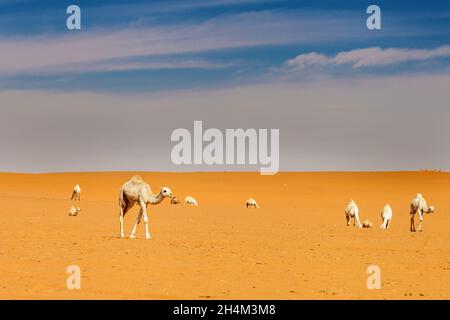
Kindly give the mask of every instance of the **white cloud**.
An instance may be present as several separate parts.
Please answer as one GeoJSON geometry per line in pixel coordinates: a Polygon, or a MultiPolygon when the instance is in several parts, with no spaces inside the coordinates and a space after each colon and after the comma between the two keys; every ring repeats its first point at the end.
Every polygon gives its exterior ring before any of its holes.
{"type": "Polygon", "coordinates": [[[317,66],[321,67],[326,66],[350,65],[354,68],[377,66],[416,61],[422,61],[434,59],[450,57],[450,45],[445,45],[434,49],[420,49],[398,48],[390,48],[384,49],[377,47],[373,47],[340,52],[334,56],[329,56],[313,52],[299,55],[292,59],[287,61],[287,65],[295,69],[303,69],[312,66],[317,66]]]}
{"type": "Polygon", "coordinates": [[[310,52],[312,53],[308,53],[299,55],[293,59],[288,60],[287,64],[291,67],[302,69],[308,66],[321,66],[328,65],[331,63],[330,58],[322,54],[321,54],[314,52],[310,52]]]}

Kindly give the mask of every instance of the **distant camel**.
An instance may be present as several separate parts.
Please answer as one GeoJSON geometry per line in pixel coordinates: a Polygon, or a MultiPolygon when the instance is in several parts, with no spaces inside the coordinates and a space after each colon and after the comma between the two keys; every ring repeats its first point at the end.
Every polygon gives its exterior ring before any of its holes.
{"type": "Polygon", "coordinates": [[[355,202],[351,199],[350,200],[345,208],[344,212],[345,212],[347,223],[347,227],[348,225],[349,227],[351,218],[354,218],[354,226],[358,226],[360,229],[362,226],[362,225],[359,219],[359,210],[355,202]]]}
{"type": "Polygon", "coordinates": [[[198,206],[198,204],[196,200],[192,197],[190,196],[186,196],[185,200],[184,201],[184,205],[188,204],[189,205],[198,206]]]}
{"type": "Polygon", "coordinates": [[[252,198],[251,198],[247,200],[246,203],[246,208],[259,208],[259,206],[256,201],[252,198]]]}
{"type": "Polygon", "coordinates": [[[170,202],[170,203],[175,205],[180,203],[180,201],[177,197],[173,197],[170,202]]]}
{"type": "Polygon", "coordinates": [[[419,215],[419,222],[418,231],[422,231],[423,212],[424,213],[429,214],[434,212],[434,208],[433,206],[427,207],[427,204],[425,200],[422,195],[420,193],[416,195],[416,197],[411,201],[410,208],[410,212],[411,222],[410,231],[412,232],[416,232],[415,227],[414,218],[416,213],[420,214],[419,215]]]}
{"type": "Polygon", "coordinates": [[[367,219],[362,222],[362,227],[365,228],[371,228],[373,227],[373,223],[369,220],[367,219]]]}
{"type": "Polygon", "coordinates": [[[388,229],[392,218],[393,214],[392,210],[389,204],[386,204],[383,208],[381,212],[381,217],[383,221],[382,225],[379,227],[383,229],[388,229]]]}
{"type": "Polygon", "coordinates": [[[69,210],[69,216],[77,216],[81,210],[79,207],[74,207],[72,206],[69,210]]]}
{"type": "Polygon", "coordinates": [[[141,177],[135,175],[131,180],[123,184],[120,190],[119,195],[120,217],[119,215],[120,225],[120,237],[124,238],[123,223],[125,214],[136,204],[140,205],[140,210],[137,219],[130,236],[131,240],[135,238],[136,231],[142,217],[144,215],[144,219],[146,231],[146,239],[151,239],[148,226],[147,204],[157,205],[166,197],[173,198],[172,192],[169,188],[165,187],[160,188],[160,192],[156,195],[153,194],[148,184],[143,181],[141,177]]]}
{"type": "Polygon", "coordinates": [[[81,189],[79,185],[77,183],[74,187],[71,198],[71,200],[76,200],[81,201],[81,189]]]}

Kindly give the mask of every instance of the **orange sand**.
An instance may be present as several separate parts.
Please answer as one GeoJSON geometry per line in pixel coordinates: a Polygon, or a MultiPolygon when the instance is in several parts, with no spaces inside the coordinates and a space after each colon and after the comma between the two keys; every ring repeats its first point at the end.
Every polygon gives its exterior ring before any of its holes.
{"type": "MultiPolygon", "coordinates": [[[[257,173],[140,173],[156,192],[163,185],[169,186],[181,200],[188,194],[198,199],[199,207],[172,206],[167,200],[159,205],[149,207],[151,240],[145,241],[143,222],[139,227],[136,240],[118,238],[118,188],[134,173],[88,173],[32,175],[0,174],[0,298],[53,299],[339,299],[347,298],[354,299],[450,299],[450,173],[406,172],[402,173],[283,173],[273,176],[261,176],[257,173]],[[409,201],[418,192],[423,193],[429,204],[438,208],[435,214],[425,216],[423,233],[409,233],[409,201]],[[375,229],[361,229],[346,227],[343,209],[350,196],[359,204],[362,219],[368,218],[375,223],[375,229]],[[366,286],[366,268],[371,264],[380,265],[382,274],[382,290],[368,290],[366,286]],[[74,264],[80,266],[82,274],[81,290],[67,290],[66,285],[66,267],[74,264]],[[67,211],[73,203],[69,200],[72,188],[78,182],[82,189],[81,214],[77,217],[69,217],[67,211]],[[385,231],[378,228],[381,223],[379,212],[386,202],[395,210],[391,228],[385,231]],[[252,196],[261,204],[261,210],[245,209],[244,202],[252,196]]],[[[138,212],[137,206],[125,217],[125,232],[128,237],[138,212]]]]}

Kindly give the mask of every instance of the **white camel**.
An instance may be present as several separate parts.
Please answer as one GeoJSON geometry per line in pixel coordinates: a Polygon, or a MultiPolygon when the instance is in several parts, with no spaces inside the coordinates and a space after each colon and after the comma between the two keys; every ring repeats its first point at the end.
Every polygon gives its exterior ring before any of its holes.
{"type": "Polygon", "coordinates": [[[72,196],[71,195],[71,200],[76,200],[81,201],[81,189],[79,185],[77,184],[76,184],[73,189],[72,196]]]}
{"type": "Polygon", "coordinates": [[[355,200],[350,199],[350,200],[345,208],[345,212],[347,223],[347,227],[348,225],[349,227],[351,218],[354,218],[354,226],[358,226],[360,229],[362,226],[362,225],[359,219],[359,211],[358,207],[354,201],[355,200]]]}
{"type": "Polygon", "coordinates": [[[192,197],[190,196],[186,196],[185,200],[184,201],[184,205],[189,204],[187,205],[191,205],[198,206],[198,204],[196,200],[192,197]]]}
{"type": "Polygon", "coordinates": [[[135,238],[136,231],[142,217],[144,217],[146,232],[146,239],[151,239],[148,226],[147,204],[157,205],[166,197],[173,198],[172,192],[169,188],[165,187],[160,188],[160,192],[156,195],[153,194],[148,184],[143,181],[141,177],[135,175],[131,180],[123,184],[119,193],[119,199],[120,213],[119,217],[120,223],[120,237],[124,238],[123,223],[125,214],[136,204],[140,205],[140,210],[137,219],[130,236],[131,240],[135,238]]]}
{"type": "Polygon", "coordinates": [[[79,207],[74,207],[72,206],[69,210],[69,216],[77,216],[81,210],[79,207]]]}
{"type": "Polygon", "coordinates": [[[391,221],[393,214],[392,208],[391,208],[389,204],[386,204],[383,208],[381,212],[382,224],[380,227],[380,228],[385,229],[389,228],[389,225],[391,221]]]}
{"type": "Polygon", "coordinates": [[[259,206],[256,201],[252,198],[251,198],[247,200],[246,203],[246,208],[259,208],[259,206]]]}
{"type": "Polygon", "coordinates": [[[424,213],[429,214],[434,212],[434,207],[432,206],[428,207],[426,202],[422,195],[422,194],[418,193],[416,197],[411,200],[410,208],[410,212],[411,222],[410,229],[411,233],[416,231],[415,227],[414,218],[416,213],[418,213],[419,217],[419,222],[418,231],[422,231],[423,212],[424,213]]]}

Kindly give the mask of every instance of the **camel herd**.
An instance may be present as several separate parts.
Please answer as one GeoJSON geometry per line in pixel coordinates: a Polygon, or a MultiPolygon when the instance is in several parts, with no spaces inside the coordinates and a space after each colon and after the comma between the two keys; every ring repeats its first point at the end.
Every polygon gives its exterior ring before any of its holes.
{"type": "MultiPolygon", "coordinates": [[[[414,219],[416,214],[420,215],[419,216],[419,222],[418,231],[422,231],[422,223],[424,214],[430,214],[434,212],[434,206],[429,206],[428,208],[426,201],[423,196],[419,193],[411,200],[410,207],[410,232],[416,232],[414,219]]],[[[351,218],[353,218],[354,226],[367,228],[371,228],[374,224],[367,220],[362,223],[360,221],[359,214],[359,210],[357,205],[354,200],[351,199],[348,203],[344,210],[346,217],[348,227],[350,224],[351,218]]],[[[392,219],[393,213],[391,206],[388,204],[386,204],[381,211],[381,215],[382,223],[380,227],[381,229],[385,229],[389,228],[390,223],[392,219]]]]}
{"type": "MultiPolygon", "coordinates": [[[[81,189],[79,185],[77,183],[73,189],[71,197],[71,201],[81,201],[81,189]]],[[[77,216],[81,210],[79,207],[77,207],[71,206],[69,209],[69,216],[77,216]]]]}
{"type": "MultiPolygon", "coordinates": [[[[139,176],[135,176],[123,184],[119,192],[119,202],[120,212],[119,216],[120,228],[120,237],[124,238],[124,232],[123,227],[125,214],[136,204],[140,207],[140,210],[130,236],[131,240],[135,238],[137,228],[143,216],[145,225],[146,239],[151,239],[148,223],[149,219],[147,209],[148,204],[155,205],[160,203],[166,198],[170,198],[173,206],[181,203],[179,199],[174,196],[170,188],[166,187],[161,187],[158,193],[154,194],[148,184],[139,176]]],[[[422,194],[418,194],[411,200],[410,207],[410,217],[411,219],[410,232],[416,232],[414,219],[417,212],[419,216],[419,223],[418,230],[422,231],[423,214],[429,214],[434,212],[434,206],[428,206],[422,194]]],[[[352,218],[353,220],[353,225],[360,228],[372,228],[373,224],[370,220],[365,220],[361,223],[359,215],[359,209],[355,201],[350,199],[344,210],[346,218],[347,226],[349,226],[352,218]]],[[[386,204],[381,211],[381,218],[382,222],[380,229],[388,229],[390,225],[393,215],[393,211],[390,205],[386,204]]],[[[73,189],[71,197],[71,201],[81,201],[81,187],[77,184],[73,189]]],[[[197,200],[190,196],[185,196],[184,205],[198,206],[197,200]]],[[[245,202],[246,208],[260,208],[255,199],[250,198],[245,202]]],[[[77,216],[82,209],[72,206],[69,210],[69,216],[77,216]]]]}
{"type": "MultiPolygon", "coordinates": [[[[127,212],[136,204],[140,207],[140,210],[130,236],[131,239],[134,239],[136,234],[137,228],[143,218],[145,225],[146,239],[151,239],[148,223],[149,220],[147,211],[147,207],[149,204],[154,205],[161,203],[166,198],[171,198],[171,204],[176,205],[181,202],[178,198],[173,196],[171,189],[167,187],[161,187],[159,192],[156,194],[153,193],[149,185],[139,176],[135,176],[123,184],[119,192],[119,202],[120,212],[119,216],[120,228],[120,237],[124,238],[124,218],[127,212]]],[[[81,187],[77,184],[73,189],[71,197],[71,201],[81,201],[81,187]]],[[[197,200],[191,196],[185,196],[184,205],[198,206],[197,200]]],[[[81,210],[79,207],[72,206],[69,210],[69,216],[77,216],[81,210]]],[[[259,208],[259,206],[254,199],[249,199],[246,203],[247,208],[252,207],[259,208]]]]}

